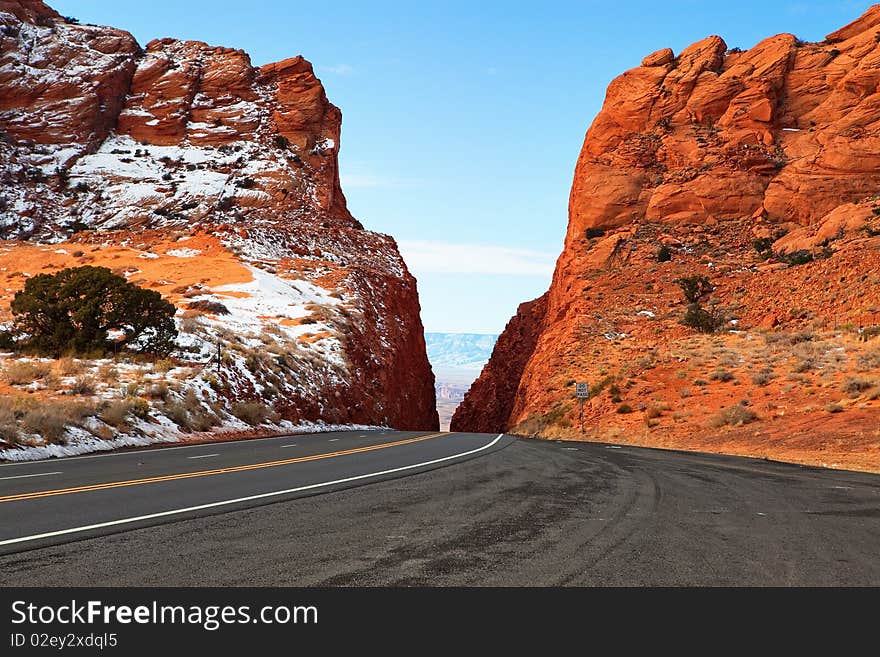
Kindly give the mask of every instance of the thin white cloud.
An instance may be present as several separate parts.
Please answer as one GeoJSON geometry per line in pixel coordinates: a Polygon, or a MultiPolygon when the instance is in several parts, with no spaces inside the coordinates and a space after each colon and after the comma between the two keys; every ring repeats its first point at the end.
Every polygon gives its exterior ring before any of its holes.
{"type": "Polygon", "coordinates": [[[422,240],[399,240],[398,244],[404,259],[411,271],[417,275],[421,273],[470,273],[538,276],[551,277],[555,264],[556,254],[532,250],[512,248],[504,246],[441,242],[422,240]]]}
{"type": "Polygon", "coordinates": [[[352,73],[354,70],[352,66],[342,63],[344,64],[339,64],[327,66],[320,66],[319,69],[323,72],[340,75],[346,75],[352,73]]]}

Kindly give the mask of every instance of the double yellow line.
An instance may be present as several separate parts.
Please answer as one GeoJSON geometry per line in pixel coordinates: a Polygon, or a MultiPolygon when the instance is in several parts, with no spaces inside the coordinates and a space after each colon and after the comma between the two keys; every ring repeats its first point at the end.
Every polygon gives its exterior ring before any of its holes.
{"type": "Polygon", "coordinates": [[[132,486],[223,474],[280,466],[337,457],[382,449],[414,443],[448,435],[447,431],[398,441],[334,452],[318,454],[310,456],[273,461],[215,469],[146,478],[105,483],[61,489],[11,495],[0,498],[0,503],[34,499],[46,497],[132,486]]]}

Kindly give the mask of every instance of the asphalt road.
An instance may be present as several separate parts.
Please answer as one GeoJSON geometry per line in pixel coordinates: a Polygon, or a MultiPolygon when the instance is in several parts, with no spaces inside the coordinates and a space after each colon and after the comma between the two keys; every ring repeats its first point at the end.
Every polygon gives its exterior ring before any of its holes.
{"type": "Polygon", "coordinates": [[[0,465],[0,554],[13,552],[182,519],[297,498],[443,466],[508,444],[511,439],[483,434],[367,431],[316,434],[123,452],[46,461],[0,465]]]}
{"type": "Polygon", "coordinates": [[[0,557],[0,585],[833,585],[880,585],[880,476],[797,466],[750,459],[595,444],[533,441],[477,434],[448,434],[405,443],[426,434],[368,433],[320,435],[156,450],[0,467],[0,550],[12,552],[0,557]],[[2,545],[3,541],[62,529],[280,491],[285,493],[67,534],[2,545]],[[162,477],[160,481],[33,497],[36,492],[162,477]],[[236,468],[289,459],[297,462],[176,478],[201,471],[236,468]],[[11,479],[7,477],[43,472],[61,474],[11,479]],[[330,451],[351,453],[302,461],[330,451]]]}

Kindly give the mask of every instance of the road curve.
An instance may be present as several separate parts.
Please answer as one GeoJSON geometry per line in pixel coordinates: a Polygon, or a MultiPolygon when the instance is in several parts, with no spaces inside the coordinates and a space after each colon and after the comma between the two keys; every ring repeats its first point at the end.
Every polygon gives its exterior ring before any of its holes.
{"type": "Polygon", "coordinates": [[[513,439],[479,434],[360,431],[277,437],[252,440],[122,452],[54,460],[0,465],[0,554],[8,553],[137,528],[311,495],[407,475],[449,465],[506,446],[513,439]]]}
{"type": "MultiPolygon", "coordinates": [[[[0,585],[505,585],[880,585],[880,476],[807,467],[745,458],[665,451],[614,445],[516,440],[506,437],[494,446],[451,466],[320,495],[194,518],[0,556],[0,585]]],[[[410,457],[425,458],[419,451],[433,445],[437,455],[487,446],[496,437],[477,434],[445,437],[330,459],[325,462],[371,459],[381,468],[396,451],[411,450],[410,457]]],[[[242,472],[133,487],[142,490],[172,485],[177,495],[196,482],[232,480],[242,472]]],[[[193,455],[217,451],[216,446],[204,446],[187,450],[193,455]]],[[[393,434],[380,439],[392,443],[418,434],[393,434]]],[[[51,461],[40,466],[63,471],[66,461],[51,461]]],[[[101,491],[66,496],[85,502],[101,491]]],[[[26,484],[34,489],[48,488],[45,481],[26,484]]],[[[229,448],[249,450],[247,442],[229,448]]],[[[321,435],[301,442],[331,439],[321,435]]],[[[113,497],[133,489],[118,488],[113,497]]],[[[309,462],[280,467],[301,468],[309,462]]]]}

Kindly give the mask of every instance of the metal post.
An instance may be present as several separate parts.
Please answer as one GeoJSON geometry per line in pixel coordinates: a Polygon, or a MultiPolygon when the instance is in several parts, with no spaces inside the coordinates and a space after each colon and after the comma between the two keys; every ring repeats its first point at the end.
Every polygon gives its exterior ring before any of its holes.
{"type": "Polygon", "coordinates": [[[584,400],[582,397],[579,401],[580,401],[580,431],[583,435],[584,431],[584,422],[583,418],[584,400]]]}

